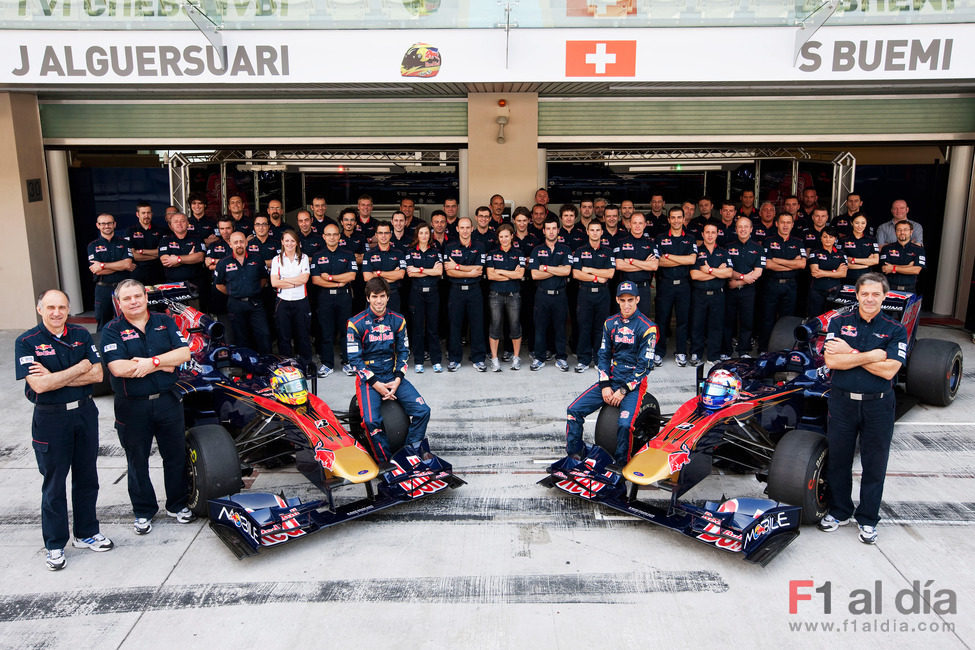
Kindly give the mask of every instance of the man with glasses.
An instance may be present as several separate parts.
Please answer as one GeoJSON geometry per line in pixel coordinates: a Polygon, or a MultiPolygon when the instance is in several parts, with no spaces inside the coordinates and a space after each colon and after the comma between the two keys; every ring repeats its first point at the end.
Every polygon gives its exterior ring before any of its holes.
{"type": "Polygon", "coordinates": [[[116,221],[111,214],[103,213],[96,218],[96,226],[101,234],[87,247],[89,268],[95,279],[95,315],[98,332],[114,317],[112,294],[116,285],[122,280],[129,278],[136,266],[132,258],[132,252],[127,243],[122,237],[115,237],[116,221]]]}

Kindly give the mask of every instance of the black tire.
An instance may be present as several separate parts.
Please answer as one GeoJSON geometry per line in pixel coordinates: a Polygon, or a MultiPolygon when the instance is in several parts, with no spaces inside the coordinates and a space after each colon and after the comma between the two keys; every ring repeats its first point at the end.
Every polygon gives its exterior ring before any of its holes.
{"type": "Polygon", "coordinates": [[[617,434],[618,422],[620,415],[620,408],[605,403],[600,409],[595,426],[594,438],[595,444],[612,456],[615,455],[617,444],[617,434]]]}
{"type": "Polygon", "coordinates": [[[794,430],[785,434],[776,446],[769,469],[767,492],[772,499],[802,508],[801,518],[803,523],[810,524],[816,523],[827,514],[825,471],[827,456],[827,443],[824,435],[809,430],[794,430]]]}
{"type": "Polygon", "coordinates": [[[102,356],[100,340],[101,336],[101,332],[96,332],[91,334],[93,343],[98,350],[103,371],[103,378],[101,382],[92,385],[93,397],[99,397],[109,395],[113,392],[111,386],[107,364],[102,356]]]}
{"type": "Polygon", "coordinates": [[[803,319],[799,317],[791,316],[786,316],[779,319],[775,324],[770,334],[768,351],[775,352],[793,349],[796,341],[795,336],[795,328],[802,323],[803,319]]]}
{"type": "MultiPolygon", "coordinates": [[[[395,453],[403,447],[410,425],[410,420],[402,406],[397,400],[383,400],[380,405],[380,414],[382,419],[384,431],[391,453],[395,453]]],[[[349,408],[349,430],[351,435],[367,449],[372,449],[364,428],[357,396],[353,396],[349,408]]]]}
{"type": "Polygon", "coordinates": [[[222,425],[200,425],[192,428],[187,433],[187,463],[190,479],[190,492],[188,506],[197,516],[208,516],[208,499],[228,496],[240,491],[243,486],[240,463],[233,439],[222,425]]]}
{"type": "Polygon", "coordinates": [[[960,346],[953,342],[935,339],[918,339],[914,347],[906,368],[906,386],[908,393],[928,404],[938,406],[946,406],[952,403],[957,395],[962,377],[963,365],[963,356],[960,346]]]}
{"type": "MultiPolygon", "coordinates": [[[[631,455],[648,440],[654,437],[660,429],[660,422],[658,418],[660,413],[658,400],[651,394],[647,392],[644,396],[634,422],[634,434],[633,438],[634,448],[629,451],[631,455]]],[[[601,408],[596,420],[594,439],[596,444],[611,455],[615,454],[617,443],[617,425],[620,414],[620,408],[604,404],[601,408]]]]}

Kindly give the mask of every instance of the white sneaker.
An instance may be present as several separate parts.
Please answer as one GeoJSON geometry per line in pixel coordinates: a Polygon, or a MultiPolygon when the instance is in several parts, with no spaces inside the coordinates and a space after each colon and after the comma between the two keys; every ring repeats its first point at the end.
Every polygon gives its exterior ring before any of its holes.
{"type": "Polygon", "coordinates": [[[102,552],[111,550],[114,546],[113,542],[100,533],[96,533],[94,536],[82,539],[76,537],[71,544],[76,548],[87,548],[96,552],[102,552]]]}
{"type": "Polygon", "coordinates": [[[654,359],[653,362],[655,367],[659,367],[662,366],[663,360],[661,356],[659,355],[654,355],[654,359]]]}
{"type": "Polygon", "coordinates": [[[491,359],[491,370],[494,372],[502,372],[501,364],[500,359],[496,357],[491,359]]]}
{"type": "Polygon", "coordinates": [[[176,519],[177,523],[184,524],[190,523],[196,520],[196,515],[186,507],[177,512],[166,511],[167,515],[176,519]]]}
{"type": "Polygon", "coordinates": [[[134,530],[137,535],[145,535],[149,533],[152,529],[152,527],[150,519],[144,518],[136,518],[134,521],[134,530]]]}
{"type": "Polygon", "coordinates": [[[326,378],[333,373],[333,369],[323,364],[318,368],[317,374],[318,378],[326,378]]]}
{"type": "Polygon", "coordinates": [[[824,532],[832,532],[838,529],[839,527],[847,525],[852,521],[851,519],[839,520],[828,513],[825,517],[823,517],[817,525],[818,529],[824,532]]]}
{"type": "Polygon", "coordinates": [[[56,571],[63,569],[66,564],[63,549],[49,549],[46,553],[46,565],[49,570],[56,571]]]}
{"type": "Polygon", "coordinates": [[[420,374],[424,373],[424,365],[422,364],[416,364],[414,369],[416,374],[420,374]]]}
{"type": "Polygon", "coordinates": [[[345,363],[342,367],[343,372],[348,376],[353,376],[355,373],[354,368],[349,363],[345,363]]]}
{"type": "Polygon", "coordinates": [[[514,371],[520,370],[521,365],[521,361],[520,357],[512,357],[511,365],[510,369],[514,371]]]}
{"type": "Polygon", "coordinates": [[[675,354],[675,360],[676,364],[680,367],[685,367],[687,364],[687,360],[686,355],[682,354],[675,354]]]}
{"type": "Polygon", "coordinates": [[[876,544],[878,535],[875,526],[863,525],[859,525],[859,541],[865,544],[871,545],[876,544]]]}
{"type": "Polygon", "coordinates": [[[441,364],[437,363],[432,366],[434,373],[441,373],[443,372],[443,368],[441,364]]]}

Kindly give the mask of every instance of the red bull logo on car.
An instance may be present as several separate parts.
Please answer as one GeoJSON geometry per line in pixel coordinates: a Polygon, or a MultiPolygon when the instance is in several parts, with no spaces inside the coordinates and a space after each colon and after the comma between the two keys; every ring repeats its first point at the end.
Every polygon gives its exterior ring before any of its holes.
{"type": "Polygon", "coordinates": [[[324,447],[321,441],[316,443],[314,450],[314,458],[327,470],[331,470],[334,464],[335,456],[333,451],[324,447]]]}
{"type": "Polygon", "coordinates": [[[682,443],[680,451],[668,454],[668,462],[671,473],[677,472],[685,466],[689,461],[690,450],[686,443],[682,443]]]}

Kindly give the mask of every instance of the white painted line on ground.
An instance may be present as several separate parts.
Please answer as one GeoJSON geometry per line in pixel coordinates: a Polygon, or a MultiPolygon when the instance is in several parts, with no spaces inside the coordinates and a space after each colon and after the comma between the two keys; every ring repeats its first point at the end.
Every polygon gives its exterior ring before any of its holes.
{"type": "Polygon", "coordinates": [[[975,426],[975,422],[947,422],[942,421],[938,422],[895,422],[895,426],[975,426]]]}

